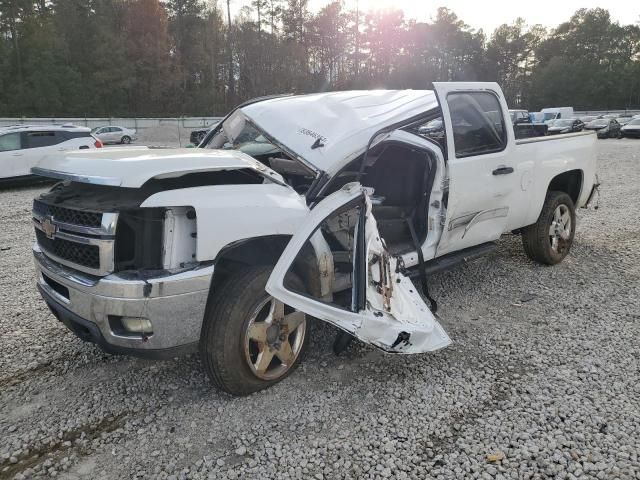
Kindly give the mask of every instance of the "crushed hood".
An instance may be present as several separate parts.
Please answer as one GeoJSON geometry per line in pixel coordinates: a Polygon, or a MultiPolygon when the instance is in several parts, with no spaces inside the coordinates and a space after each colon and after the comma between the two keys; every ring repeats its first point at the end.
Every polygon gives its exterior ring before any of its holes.
{"type": "Polygon", "coordinates": [[[331,173],[339,169],[345,161],[353,158],[364,151],[371,137],[382,128],[427,112],[439,107],[434,91],[424,90],[371,90],[369,91],[344,91],[275,98],[253,103],[241,108],[243,114],[282,145],[318,169],[331,173]]]}
{"type": "Polygon", "coordinates": [[[229,150],[121,148],[114,147],[94,150],[69,152],[45,157],[37,166],[32,169],[33,174],[53,178],[78,182],[130,188],[139,188],[150,179],[176,177],[189,173],[206,172],[249,168],[278,183],[282,183],[282,178],[275,172],[242,152],[229,150]]]}

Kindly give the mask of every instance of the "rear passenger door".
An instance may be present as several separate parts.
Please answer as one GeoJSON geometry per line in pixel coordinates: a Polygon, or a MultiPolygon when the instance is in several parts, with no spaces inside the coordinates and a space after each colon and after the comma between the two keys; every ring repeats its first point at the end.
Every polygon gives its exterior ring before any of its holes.
{"type": "Polygon", "coordinates": [[[64,137],[60,135],[58,131],[44,131],[32,131],[22,132],[22,143],[24,164],[23,165],[26,170],[25,174],[29,174],[32,167],[36,166],[45,155],[53,153],[56,145],[65,141],[64,137]]]}
{"type": "Polygon", "coordinates": [[[437,250],[437,256],[498,239],[506,229],[509,212],[519,184],[519,171],[512,154],[514,140],[507,106],[500,88],[496,83],[433,83],[442,110],[446,133],[447,153],[448,192],[444,230],[437,250]]]}
{"type": "Polygon", "coordinates": [[[21,143],[21,134],[18,132],[9,132],[11,133],[0,134],[0,178],[7,178],[24,175],[30,174],[24,167],[24,152],[21,143]]]}
{"type": "Polygon", "coordinates": [[[116,143],[120,143],[122,138],[122,129],[118,127],[110,127],[110,141],[116,143]]]}

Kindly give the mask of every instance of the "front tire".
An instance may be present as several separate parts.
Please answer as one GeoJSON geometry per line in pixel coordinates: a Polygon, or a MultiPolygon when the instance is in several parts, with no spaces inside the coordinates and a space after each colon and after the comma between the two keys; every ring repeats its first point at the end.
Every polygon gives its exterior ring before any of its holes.
{"type": "Polygon", "coordinates": [[[567,193],[556,191],[548,192],[539,217],[536,223],[522,229],[522,239],[525,252],[532,260],[548,265],[554,265],[561,262],[568,254],[572,245],[575,233],[576,218],[574,203],[567,193]]]}
{"type": "MultiPolygon", "coordinates": [[[[289,307],[270,296],[265,290],[266,283],[272,270],[272,266],[253,266],[234,272],[219,290],[211,292],[205,315],[200,342],[200,351],[204,366],[213,383],[219,388],[233,395],[247,395],[269,387],[282,380],[296,369],[304,355],[307,344],[308,323],[304,314],[289,307]]],[[[287,280],[297,285],[299,291],[305,291],[298,276],[287,280]]]]}

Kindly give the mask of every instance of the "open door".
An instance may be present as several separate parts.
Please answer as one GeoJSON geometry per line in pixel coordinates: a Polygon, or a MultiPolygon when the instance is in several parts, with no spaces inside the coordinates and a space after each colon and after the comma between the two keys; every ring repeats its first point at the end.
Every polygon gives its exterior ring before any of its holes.
{"type": "Polygon", "coordinates": [[[450,339],[422,299],[412,282],[399,271],[398,259],[389,255],[380,236],[373,216],[367,190],[357,183],[351,183],[326,198],[313,209],[290,241],[274,269],[266,287],[266,291],[286,304],[312,316],[328,322],[350,333],[360,340],[392,353],[419,353],[436,350],[450,345],[450,339]],[[318,235],[330,247],[333,263],[333,276],[334,294],[327,297],[316,297],[298,288],[299,282],[290,282],[318,240],[318,235]]]}
{"type": "Polygon", "coordinates": [[[446,132],[447,162],[449,191],[445,226],[438,247],[436,256],[498,239],[507,230],[510,210],[515,204],[515,197],[520,189],[520,178],[523,172],[511,150],[514,144],[514,140],[507,106],[500,88],[496,83],[475,82],[467,83],[461,82],[443,83],[435,82],[434,86],[441,108],[446,132]]]}

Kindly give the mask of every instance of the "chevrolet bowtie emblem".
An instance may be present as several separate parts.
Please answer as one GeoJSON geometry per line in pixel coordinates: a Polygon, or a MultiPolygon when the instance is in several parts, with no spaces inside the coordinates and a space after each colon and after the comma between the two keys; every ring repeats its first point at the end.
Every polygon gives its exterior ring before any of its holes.
{"type": "Polygon", "coordinates": [[[47,238],[52,239],[54,239],[58,228],[57,227],[53,222],[51,217],[46,217],[48,218],[44,218],[41,222],[41,227],[47,238]]]}

